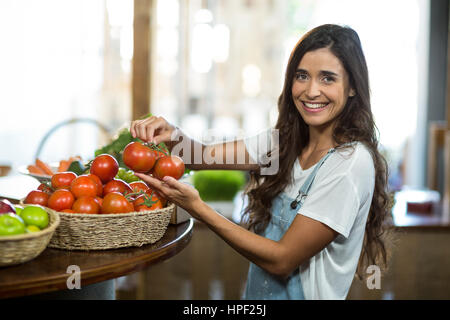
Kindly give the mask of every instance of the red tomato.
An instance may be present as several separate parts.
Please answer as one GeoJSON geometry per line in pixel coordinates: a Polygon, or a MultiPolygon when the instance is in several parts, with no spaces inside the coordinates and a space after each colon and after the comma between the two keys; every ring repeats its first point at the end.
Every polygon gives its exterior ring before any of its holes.
{"type": "Polygon", "coordinates": [[[154,194],[150,197],[148,194],[144,194],[139,196],[133,201],[135,211],[147,211],[151,210],[162,209],[163,205],[160,199],[154,194]]]}
{"type": "Polygon", "coordinates": [[[35,204],[45,206],[47,206],[49,198],[50,197],[49,194],[43,191],[39,190],[34,190],[30,192],[29,192],[24,201],[25,204],[35,204]]]}
{"type": "Polygon", "coordinates": [[[126,213],[134,211],[134,207],[132,203],[131,203],[121,194],[117,192],[111,192],[106,195],[103,199],[103,203],[101,208],[101,212],[104,214],[117,213],[126,213]]]}
{"type": "Polygon", "coordinates": [[[41,183],[38,187],[37,189],[46,193],[50,195],[54,191],[50,186],[45,183],[41,183]]]}
{"type": "Polygon", "coordinates": [[[72,208],[73,212],[81,213],[96,214],[100,212],[100,206],[99,204],[94,197],[93,197],[84,196],[79,198],[73,203],[72,208]]]}
{"type": "Polygon", "coordinates": [[[104,199],[98,196],[94,198],[96,200],[100,207],[101,208],[103,200],[104,199]]]}
{"type": "Polygon", "coordinates": [[[150,171],[153,167],[155,163],[157,156],[154,150],[138,142],[131,142],[124,148],[123,153],[123,160],[126,166],[132,170],[136,172],[146,173],[150,171]]]}
{"type": "Polygon", "coordinates": [[[112,156],[108,154],[101,154],[94,159],[91,165],[90,173],[99,177],[103,184],[104,184],[113,179],[117,174],[119,169],[119,165],[116,159],[112,156]]]}
{"type": "Polygon", "coordinates": [[[152,193],[154,197],[155,195],[159,200],[160,198],[161,204],[162,202],[163,207],[165,207],[167,203],[167,199],[166,199],[161,195],[157,192],[152,190],[152,189],[149,188],[147,191],[144,192],[150,196],[152,196],[152,193]]]}
{"type": "Polygon", "coordinates": [[[134,192],[144,191],[145,192],[150,189],[147,185],[147,184],[142,181],[135,181],[130,183],[129,184],[129,185],[133,191],[134,192]]]}
{"type": "Polygon", "coordinates": [[[107,194],[111,192],[118,192],[122,194],[133,192],[129,184],[122,180],[114,178],[103,186],[103,197],[107,194]]]}
{"type": "Polygon", "coordinates": [[[164,152],[166,151],[155,150],[156,156],[157,154],[157,159],[158,159],[164,156],[168,156],[168,153],[164,152]]]}
{"type": "Polygon", "coordinates": [[[176,179],[180,179],[184,173],[185,167],[183,160],[177,156],[171,155],[169,156],[164,156],[158,159],[153,169],[153,174],[155,178],[162,180],[166,176],[170,176],[176,179]]]}
{"type": "Polygon", "coordinates": [[[71,182],[78,176],[73,172],[60,172],[54,174],[51,179],[51,184],[54,189],[58,189],[63,188],[69,189],[71,182]]]}
{"type": "Polygon", "coordinates": [[[70,188],[70,190],[76,198],[79,198],[83,196],[89,196],[93,197],[97,196],[97,184],[94,182],[95,181],[86,175],[81,175],[72,181],[70,188]]]}
{"type": "Polygon", "coordinates": [[[65,210],[61,210],[60,212],[69,213],[75,213],[75,211],[71,209],[63,209],[65,210]]]}
{"type": "Polygon", "coordinates": [[[74,195],[68,190],[66,189],[57,189],[49,198],[48,203],[48,207],[52,209],[57,211],[61,211],[65,209],[71,209],[75,199],[74,195]]]}
{"type": "Polygon", "coordinates": [[[96,183],[97,187],[97,196],[101,197],[103,193],[103,184],[99,177],[93,174],[87,174],[88,177],[92,179],[96,183]]]}

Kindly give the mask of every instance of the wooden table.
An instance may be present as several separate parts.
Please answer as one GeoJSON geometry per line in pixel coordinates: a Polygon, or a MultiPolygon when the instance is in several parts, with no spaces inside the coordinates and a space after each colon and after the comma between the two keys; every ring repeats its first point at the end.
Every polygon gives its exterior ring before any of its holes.
{"type": "Polygon", "coordinates": [[[112,281],[108,281],[143,269],[153,264],[172,257],[185,248],[191,239],[193,226],[193,218],[188,221],[177,225],[170,225],[162,239],[155,243],[134,248],[126,248],[95,251],[72,251],[48,248],[36,258],[20,265],[0,268],[0,298],[25,296],[54,291],[58,291],[56,295],[38,296],[56,298],[60,297],[69,298],[83,298],[101,299],[102,295],[113,299],[115,295],[110,292],[114,290],[112,281]],[[73,289],[69,291],[67,283],[76,284],[69,278],[75,274],[68,266],[79,266],[81,290],[73,289]],[[103,282],[102,286],[97,284],[103,282]]]}
{"type": "MultiPolygon", "coordinates": [[[[35,259],[17,266],[0,267],[0,298],[23,297],[61,299],[115,299],[114,279],[144,269],[149,266],[174,256],[186,247],[191,240],[194,222],[191,217],[189,220],[180,224],[170,224],[164,235],[158,242],[140,247],[89,251],[73,251],[47,248],[35,259]],[[81,289],[68,289],[68,281],[71,285],[76,284],[74,276],[79,267],[79,272],[81,289]]],[[[14,202],[23,197],[31,190],[40,184],[31,177],[19,176],[0,177],[0,198],[8,198],[14,202]]]]}

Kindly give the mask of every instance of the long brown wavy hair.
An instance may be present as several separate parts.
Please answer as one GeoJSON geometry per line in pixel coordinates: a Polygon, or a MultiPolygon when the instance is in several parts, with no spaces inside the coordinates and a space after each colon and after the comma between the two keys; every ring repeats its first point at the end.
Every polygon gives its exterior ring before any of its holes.
{"type": "Polygon", "coordinates": [[[248,204],[243,213],[241,223],[250,230],[259,233],[263,232],[272,217],[270,211],[273,199],[292,181],[291,171],[297,158],[309,142],[309,127],[304,121],[294,104],[291,91],[296,70],[302,58],[307,52],[327,47],[342,63],[349,76],[350,86],[356,92],[355,96],[348,98],[346,105],[337,118],[336,125],[333,134],[333,139],[338,146],[348,142],[358,141],[364,144],[371,153],[375,169],[375,186],[369,214],[367,219],[364,242],[357,270],[357,274],[360,279],[364,278],[366,267],[374,263],[384,270],[387,265],[387,252],[384,236],[388,228],[386,218],[390,216],[391,199],[387,189],[388,169],[386,161],[378,149],[377,129],[373,117],[371,109],[368,71],[366,62],[358,34],[350,27],[327,24],[314,28],[303,36],[296,45],[290,56],[286,71],[283,90],[278,100],[278,108],[279,114],[275,129],[279,129],[279,169],[276,175],[261,175],[259,171],[251,171],[249,181],[244,193],[248,198],[248,204]]]}

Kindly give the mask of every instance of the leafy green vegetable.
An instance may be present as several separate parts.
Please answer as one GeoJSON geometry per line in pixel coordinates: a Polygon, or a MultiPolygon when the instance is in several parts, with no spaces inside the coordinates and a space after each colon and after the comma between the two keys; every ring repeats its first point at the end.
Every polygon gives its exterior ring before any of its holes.
{"type": "Polygon", "coordinates": [[[80,175],[84,174],[87,169],[83,164],[81,161],[77,160],[70,163],[69,168],[68,167],[67,171],[73,172],[78,175],[80,175]]]}

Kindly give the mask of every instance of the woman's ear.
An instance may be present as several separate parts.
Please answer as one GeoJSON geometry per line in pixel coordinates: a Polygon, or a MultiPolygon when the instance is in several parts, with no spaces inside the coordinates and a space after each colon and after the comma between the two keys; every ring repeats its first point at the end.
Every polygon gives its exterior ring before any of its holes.
{"type": "Polygon", "coordinates": [[[350,88],[349,97],[352,97],[356,95],[356,93],[354,89],[352,88],[351,90],[350,88]]]}

